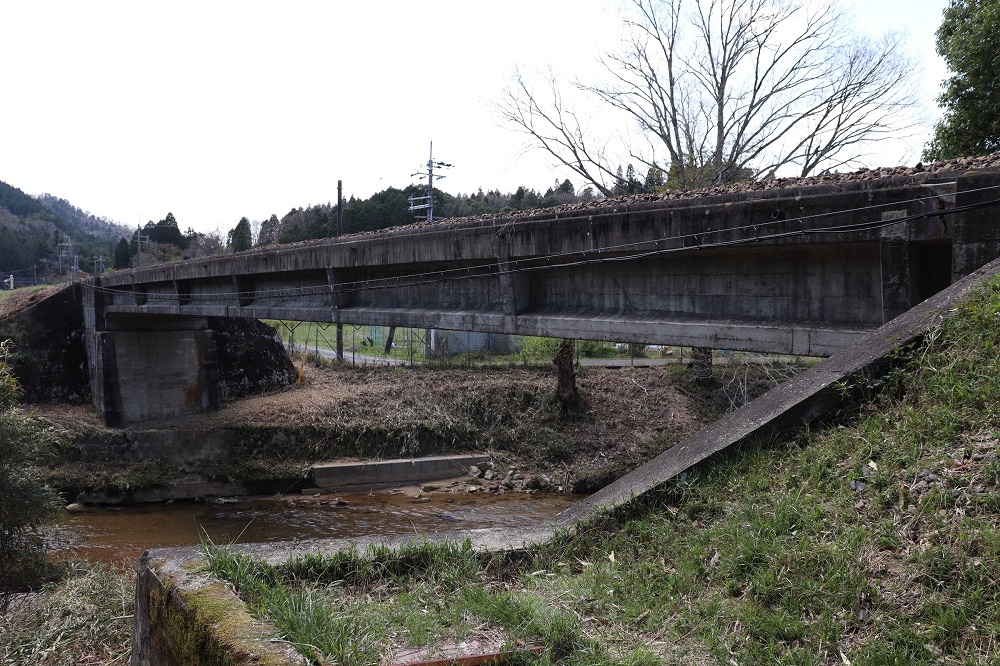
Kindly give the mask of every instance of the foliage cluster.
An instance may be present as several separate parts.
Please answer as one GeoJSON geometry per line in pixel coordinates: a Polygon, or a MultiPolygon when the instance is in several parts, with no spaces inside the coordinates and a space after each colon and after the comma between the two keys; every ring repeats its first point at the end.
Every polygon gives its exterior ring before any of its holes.
{"type": "Polygon", "coordinates": [[[944,18],[936,34],[936,48],[951,72],[938,101],[945,110],[944,117],[936,124],[934,136],[924,152],[924,159],[939,160],[967,156],[990,154],[1000,149],[1000,84],[997,77],[1000,66],[1000,4],[997,0],[952,0],[944,12],[944,18]]]}
{"type": "MultiPolygon", "coordinates": [[[[529,209],[549,207],[591,199],[594,191],[586,187],[578,197],[570,180],[553,183],[544,193],[521,186],[515,192],[504,194],[495,189],[485,192],[480,188],[476,193],[452,195],[439,189],[434,190],[435,219],[515,212],[529,209]]],[[[402,189],[390,187],[365,199],[349,198],[345,201],[343,213],[343,234],[373,231],[410,224],[420,220],[421,211],[409,211],[409,198],[425,196],[426,187],[412,184],[402,189]]],[[[279,220],[274,215],[269,221],[261,223],[256,245],[265,245],[275,242],[287,243],[335,236],[337,231],[337,205],[328,203],[309,207],[293,209],[279,220]]]]}

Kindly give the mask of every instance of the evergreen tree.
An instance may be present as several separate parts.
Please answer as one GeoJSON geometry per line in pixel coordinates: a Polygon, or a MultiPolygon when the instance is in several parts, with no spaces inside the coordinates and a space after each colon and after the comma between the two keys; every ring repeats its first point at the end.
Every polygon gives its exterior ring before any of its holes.
{"type": "Polygon", "coordinates": [[[936,49],[945,61],[952,75],[945,83],[944,91],[938,100],[945,110],[944,116],[936,125],[934,135],[924,152],[924,159],[937,160],[986,154],[1000,150],[1000,27],[1000,0],[952,0],[944,12],[944,19],[936,34],[936,49]]]}
{"type": "Polygon", "coordinates": [[[252,237],[250,223],[247,217],[241,218],[236,227],[228,232],[226,245],[234,252],[241,252],[252,248],[252,237]]]}
{"type": "Polygon", "coordinates": [[[125,238],[121,238],[115,248],[114,252],[113,265],[115,269],[123,269],[128,268],[131,256],[131,249],[129,241],[125,238]]]}
{"type": "Polygon", "coordinates": [[[259,246],[265,246],[277,242],[280,231],[280,222],[276,215],[272,214],[269,218],[261,223],[257,244],[259,246]]]}

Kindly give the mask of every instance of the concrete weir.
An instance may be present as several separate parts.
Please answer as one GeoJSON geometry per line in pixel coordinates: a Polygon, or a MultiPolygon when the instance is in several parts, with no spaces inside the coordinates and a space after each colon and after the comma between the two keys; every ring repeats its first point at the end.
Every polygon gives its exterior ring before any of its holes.
{"type": "Polygon", "coordinates": [[[420,483],[464,475],[470,466],[477,465],[488,462],[491,458],[485,454],[473,455],[442,456],[365,462],[346,462],[324,463],[315,465],[312,471],[317,490],[336,491],[378,489],[404,484],[420,483]]]}
{"type": "MultiPolygon", "coordinates": [[[[727,449],[760,441],[819,418],[843,406],[843,393],[839,387],[863,377],[876,378],[888,369],[892,352],[921,339],[928,330],[940,323],[975,284],[1000,273],[999,258],[874,331],[855,344],[681,442],[652,461],[556,517],[551,524],[528,526],[518,531],[487,529],[426,536],[429,542],[469,540],[481,550],[518,549],[546,542],[559,530],[572,530],[578,522],[598,513],[624,504],[657,489],[680,473],[727,449]]],[[[196,547],[147,551],[139,562],[132,662],[134,666],[169,664],[296,664],[306,663],[282,643],[267,640],[277,630],[252,618],[240,600],[222,584],[203,573],[204,560],[196,547]]],[[[378,544],[396,547],[413,539],[389,538],[372,535],[347,540],[239,546],[235,549],[277,563],[307,552],[334,552],[340,549],[378,544]]]]}

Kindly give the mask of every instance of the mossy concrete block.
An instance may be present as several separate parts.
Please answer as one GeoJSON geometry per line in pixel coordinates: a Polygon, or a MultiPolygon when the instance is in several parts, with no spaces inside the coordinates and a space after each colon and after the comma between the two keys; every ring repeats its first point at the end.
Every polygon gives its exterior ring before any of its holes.
{"type": "Polygon", "coordinates": [[[136,593],[136,611],[133,632],[133,649],[131,662],[133,666],[244,666],[294,665],[307,663],[289,644],[274,640],[278,632],[274,626],[253,618],[241,600],[222,583],[203,572],[204,560],[198,550],[189,550],[178,557],[164,558],[151,551],[144,554],[139,563],[136,593]]]}
{"type": "MultiPolygon", "coordinates": [[[[199,548],[190,547],[151,550],[143,554],[138,567],[132,661],[132,666],[186,666],[308,664],[303,658],[281,639],[273,625],[253,618],[244,603],[221,582],[205,573],[205,560],[199,548]]],[[[549,526],[543,525],[521,529],[494,528],[425,535],[365,536],[358,538],[228,546],[232,552],[254,556],[272,565],[277,565],[299,556],[353,549],[362,554],[370,546],[398,548],[415,542],[436,544],[469,542],[479,551],[519,550],[539,545],[551,539],[553,532],[549,526]]]]}

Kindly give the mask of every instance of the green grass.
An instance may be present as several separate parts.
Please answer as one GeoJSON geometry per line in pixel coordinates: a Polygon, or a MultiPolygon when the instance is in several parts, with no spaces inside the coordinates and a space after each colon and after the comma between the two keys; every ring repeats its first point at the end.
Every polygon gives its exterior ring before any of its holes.
{"type": "Polygon", "coordinates": [[[0,289],[0,302],[15,294],[31,293],[47,289],[52,285],[34,285],[36,286],[20,287],[14,290],[4,289],[0,289]]]}
{"type": "Polygon", "coordinates": [[[324,604],[321,615],[359,622],[352,636],[366,636],[376,647],[349,663],[375,663],[388,642],[429,643],[491,627],[506,637],[542,644],[545,654],[523,663],[748,664],[996,664],[1000,627],[1000,280],[981,287],[921,345],[899,357],[892,374],[868,390],[857,411],[820,430],[805,429],[780,441],[741,452],[696,470],[628,509],[597,519],[529,554],[475,555],[467,548],[447,550],[417,545],[410,553],[342,554],[276,569],[260,578],[324,604]]]}
{"type": "MultiPolygon", "coordinates": [[[[350,360],[353,351],[359,356],[443,365],[493,364],[497,365],[551,363],[559,346],[560,339],[516,335],[518,351],[507,354],[499,354],[483,350],[471,350],[457,349],[447,353],[440,353],[430,359],[425,359],[425,329],[396,328],[393,348],[386,354],[384,348],[388,327],[344,325],[344,356],[350,360]]],[[[309,349],[336,350],[336,324],[274,320],[262,320],[273,327],[285,344],[303,345],[309,349]]],[[[578,356],[582,359],[611,359],[624,360],[648,358],[655,351],[644,345],[618,345],[599,341],[577,340],[578,356]]],[[[655,349],[656,355],[677,357],[683,351],[677,348],[655,349]]]]}

